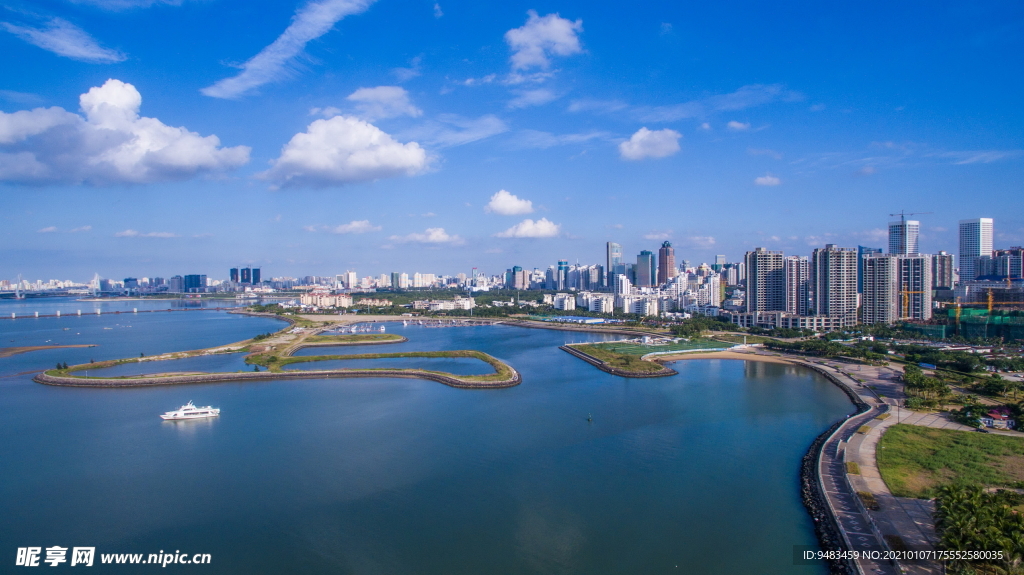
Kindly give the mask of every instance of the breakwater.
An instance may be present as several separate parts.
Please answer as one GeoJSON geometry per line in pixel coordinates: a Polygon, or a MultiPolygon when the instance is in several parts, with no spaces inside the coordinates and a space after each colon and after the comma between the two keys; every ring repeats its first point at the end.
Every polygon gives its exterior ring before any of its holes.
{"type": "Polygon", "coordinates": [[[196,384],[241,381],[259,381],[289,379],[383,377],[394,378],[414,378],[430,380],[452,387],[470,389],[486,389],[514,387],[522,382],[521,374],[513,368],[509,367],[513,374],[504,380],[494,381],[482,381],[466,380],[450,375],[423,370],[405,369],[398,370],[392,369],[309,370],[311,371],[217,373],[171,376],[116,378],[89,378],[53,375],[44,372],[34,377],[34,381],[41,384],[59,386],[108,388],[127,387],[143,387],[163,385],[196,384]]]}

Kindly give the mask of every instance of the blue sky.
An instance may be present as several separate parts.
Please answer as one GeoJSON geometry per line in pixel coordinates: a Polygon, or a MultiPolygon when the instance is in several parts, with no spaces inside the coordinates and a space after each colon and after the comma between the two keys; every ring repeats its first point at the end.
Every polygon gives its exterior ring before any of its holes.
{"type": "Polygon", "coordinates": [[[222,278],[234,264],[260,265],[265,276],[406,271],[457,273],[475,267],[496,274],[513,265],[545,267],[560,258],[601,264],[605,241],[619,241],[628,255],[672,241],[680,258],[699,263],[725,253],[733,261],[757,245],[801,255],[823,244],[883,246],[888,213],[921,211],[923,251],[954,250],[957,219],[995,217],[997,248],[1024,243],[1022,110],[1024,6],[1015,2],[937,3],[685,2],[638,3],[351,0],[280,1],[190,0],[3,0],[0,5],[0,191],[4,246],[0,277],[87,278],[203,273],[222,278]]]}

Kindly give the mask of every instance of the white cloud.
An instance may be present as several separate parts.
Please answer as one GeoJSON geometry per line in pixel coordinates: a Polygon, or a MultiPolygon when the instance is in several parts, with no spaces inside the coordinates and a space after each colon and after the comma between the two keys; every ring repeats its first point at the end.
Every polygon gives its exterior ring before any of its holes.
{"type": "Polygon", "coordinates": [[[660,241],[671,239],[672,235],[672,231],[666,232],[652,232],[644,235],[643,238],[647,240],[660,241]]]}
{"type": "Polygon", "coordinates": [[[686,245],[692,247],[710,247],[716,244],[715,238],[711,236],[691,236],[685,239],[686,245]]]}
{"type": "Polygon", "coordinates": [[[652,131],[643,126],[627,141],[618,144],[621,157],[628,160],[638,160],[646,158],[663,158],[677,153],[680,149],[678,140],[682,137],[680,133],[670,129],[652,131]]]}
{"type": "Polygon", "coordinates": [[[457,235],[450,235],[442,228],[427,228],[424,233],[413,233],[403,236],[390,236],[389,240],[401,243],[449,244],[459,244],[463,243],[462,238],[457,235]]]}
{"type": "Polygon", "coordinates": [[[435,19],[436,18],[440,18],[444,15],[439,3],[435,3],[433,7],[433,11],[435,19]]]}
{"type": "Polygon", "coordinates": [[[37,230],[38,233],[51,233],[56,232],[58,231],[57,227],[54,226],[50,226],[37,230]]]}
{"type": "Polygon", "coordinates": [[[760,186],[777,186],[781,184],[781,180],[777,177],[769,174],[755,178],[754,183],[760,186]]]}
{"type": "Polygon", "coordinates": [[[380,231],[382,226],[374,226],[367,220],[361,220],[359,221],[353,221],[347,224],[338,225],[330,230],[332,233],[339,234],[346,234],[350,233],[354,234],[358,234],[376,231],[380,231]]]}
{"type": "Polygon", "coordinates": [[[91,63],[112,63],[124,61],[126,57],[123,53],[100,46],[98,42],[87,33],[73,24],[60,18],[54,18],[41,27],[21,26],[5,22],[0,22],[0,26],[25,41],[31,44],[60,56],[91,63]]]}
{"type": "Polygon", "coordinates": [[[750,123],[744,123],[736,121],[729,121],[727,124],[727,128],[731,130],[738,131],[745,131],[750,129],[750,123]]]}
{"type": "Polygon", "coordinates": [[[401,67],[393,68],[391,71],[396,77],[399,82],[404,82],[421,75],[420,65],[422,61],[422,56],[417,56],[411,60],[410,67],[401,67]]]}
{"type": "Polygon", "coordinates": [[[348,96],[347,100],[354,102],[362,117],[370,121],[401,116],[419,117],[423,112],[412,104],[407,91],[399,86],[379,86],[372,88],[360,88],[348,96]]]}
{"type": "Polygon", "coordinates": [[[549,90],[545,89],[536,89],[534,90],[524,90],[516,91],[517,96],[507,104],[508,108],[513,109],[519,109],[534,106],[539,106],[550,102],[558,98],[556,94],[549,90]]]}
{"type": "Polygon", "coordinates": [[[53,183],[140,183],[186,179],[200,174],[234,169],[248,162],[250,149],[246,146],[222,147],[216,135],[202,136],[185,128],[167,126],[158,119],[138,116],[142,98],[134,86],[111,78],[100,87],[93,87],[79,98],[84,117],[56,107],[20,111],[9,114],[0,111],[0,181],[36,184],[53,183]]]}
{"type": "Polygon", "coordinates": [[[333,117],[342,114],[342,110],[336,107],[332,106],[328,106],[323,108],[317,107],[310,108],[309,115],[314,116],[321,116],[327,118],[333,117]]]}
{"type": "Polygon", "coordinates": [[[568,109],[571,112],[590,112],[600,114],[610,114],[622,112],[642,122],[673,122],[684,119],[696,118],[701,120],[700,129],[711,130],[711,125],[705,120],[718,112],[737,111],[778,101],[789,102],[801,101],[804,97],[801,93],[789,90],[780,84],[765,85],[756,84],[743,86],[731,93],[711,95],[671,105],[655,106],[633,106],[626,102],[615,100],[606,101],[596,100],[577,100],[572,102],[568,109]]]}
{"type": "Polygon", "coordinates": [[[86,232],[91,231],[92,227],[91,225],[84,225],[86,226],[81,226],[70,230],[71,233],[86,232]]]}
{"type": "Polygon", "coordinates": [[[526,219],[519,223],[502,232],[495,234],[495,237],[510,238],[541,238],[558,236],[560,232],[560,225],[555,224],[544,217],[539,220],[535,221],[531,219],[526,219]]]}
{"type": "Polygon", "coordinates": [[[114,234],[115,237],[137,237],[160,238],[171,238],[178,237],[177,234],[166,232],[156,232],[142,233],[132,229],[128,229],[114,234]]]}
{"type": "Polygon", "coordinates": [[[505,122],[493,115],[487,115],[476,118],[467,118],[453,114],[442,114],[435,120],[428,121],[413,129],[407,131],[402,135],[407,139],[415,139],[439,147],[453,147],[481,140],[507,131],[508,127],[505,122]]]}
{"type": "Polygon", "coordinates": [[[532,130],[522,130],[517,135],[515,145],[522,148],[534,148],[545,149],[555,146],[564,145],[581,144],[596,139],[605,140],[610,139],[611,135],[606,132],[594,132],[574,134],[554,134],[547,132],[532,130]]]}
{"type": "Polygon", "coordinates": [[[360,13],[368,9],[375,0],[315,0],[304,5],[297,10],[288,28],[273,42],[241,66],[242,72],[235,76],[223,79],[200,91],[207,96],[222,98],[234,98],[265,84],[276,81],[289,74],[292,69],[292,63],[303,51],[307,43],[329,32],[337,22],[347,16],[360,13]]]}
{"type": "Polygon", "coordinates": [[[521,27],[509,30],[505,35],[505,39],[513,53],[511,59],[513,70],[525,70],[536,67],[547,69],[550,65],[550,55],[566,56],[583,52],[577,35],[583,31],[582,20],[571,21],[560,17],[557,13],[540,17],[535,10],[528,10],[528,21],[521,27]]]}
{"type": "Polygon", "coordinates": [[[521,199],[505,190],[500,190],[492,195],[489,202],[484,208],[485,212],[503,215],[516,215],[532,213],[534,211],[531,200],[521,199]]]}
{"type": "Polygon", "coordinates": [[[370,123],[349,116],[336,116],[329,119],[316,120],[309,125],[306,132],[297,134],[283,147],[280,157],[272,161],[273,167],[258,176],[280,186],[323,186],[373,180],[404,175],[414,175],[423,171],[428,163],[426,152],[415,141],[403,144],[370,123]]]}

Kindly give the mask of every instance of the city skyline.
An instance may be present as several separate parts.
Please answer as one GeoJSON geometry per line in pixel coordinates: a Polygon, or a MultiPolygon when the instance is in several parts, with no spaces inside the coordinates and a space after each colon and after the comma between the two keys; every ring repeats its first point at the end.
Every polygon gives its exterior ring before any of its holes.
{"type": "Polygon", "coordinates": [[[0,189],[5,201],[3,278],[46,276],[57,265],[73,277],[151,275],[252,264],[280,275],[331,274],[354,268],[388,273],[417,266],[452,275],[476,267],[541,267],[558,260],[602,262],[601,245],[621,243],[626,260],[671,240],[678,260],[711,261],[719,253],[734,261],[758,245],[802,256],[824,245],[886,247],[888,213],[921,211],[920,250],[957,252],[957,221],[996,215],[995,245],[1024,244],[1024,218],[1006,207],[1019,195],[1022,149],[1019,75],[1001,73],[1021,66],[1021,37],[1005,26],[1021,18],[1021,6],[996,1],[956,12],[907,9],[878,22],[867,5],[854,14],[830,5],[771,11],[761,7],[650,5],[623,12],[581,2],[487,6],[458,2],[421,3],[324,0],[280,3],[188,2],[98,1],[69,3],[50,1],[6,7],[0,38],[7,70],[0,91],[0,189]],[[116,136],[95,150],[85,144],[101,133],[116,136]]]}

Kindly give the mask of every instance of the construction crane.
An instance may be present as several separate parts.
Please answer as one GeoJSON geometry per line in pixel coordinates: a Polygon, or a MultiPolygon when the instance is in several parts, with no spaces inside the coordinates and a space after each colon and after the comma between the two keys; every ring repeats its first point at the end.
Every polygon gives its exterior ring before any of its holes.
{"type": "Polygon", "coordinates": [[[922,294],[926,292],[920,291],[901,291],[903,299],[903,317],[900,319],[910,319],[909,308],[909,299],[911,294],[922,294]]]}
{"type": "Polygon", "coordinates": [[[889,214],[890,217],[901,216],[901,222],[905,222],[905,216],[910,215],[920,215],[931,214],[935,212],[906,212],[902,210],[900,211],[902,212],[889,214]]]}

